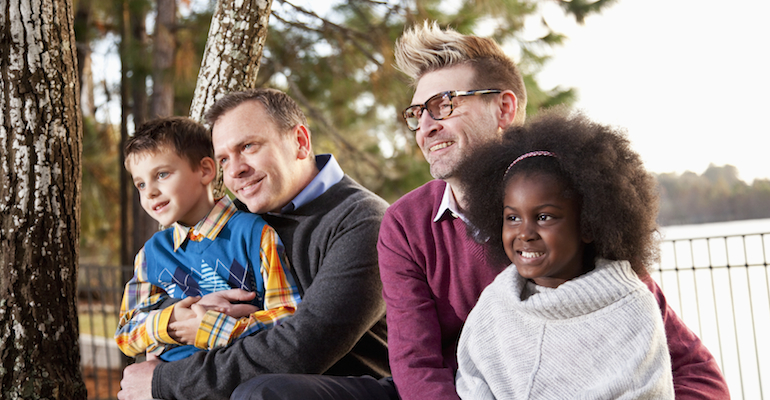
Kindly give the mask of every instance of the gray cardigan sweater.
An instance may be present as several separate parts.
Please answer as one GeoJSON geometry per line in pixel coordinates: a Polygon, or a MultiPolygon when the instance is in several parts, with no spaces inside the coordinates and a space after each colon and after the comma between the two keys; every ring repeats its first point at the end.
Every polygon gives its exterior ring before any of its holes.
{"type": "Polygon", "coordinates": [[[160,364],[153,372],[152,397],[167,399],[227,399],[236,386],[255,376],[265,373],[324,373],[336,375],[370,375],[378,378],[389,375],[384,303],[377,261],[376,243],[381,219],[388,204],[383,200],[347,176],[313,201],[289,213],[262,215],[278,233],[284,244],[303,299],[295,313],[275,328],[238,340],[229,346],[195,354],[180,361],[160,364]]]}
{"type": "Polygon", "coordinates": [[[464,399],[674,399],[671,366],[661,314],[653,295],[637,277],[627,262],[598,260],[594,270],[564,283],[557,288],[538,287],[519,275],[513,265],[503,272],[483,291],[477,304],[471,312],[461,333],[458,350],[457,392],[464,399]],[[526,290],[535,293],[524,299],[521,293],[526,290]]]}

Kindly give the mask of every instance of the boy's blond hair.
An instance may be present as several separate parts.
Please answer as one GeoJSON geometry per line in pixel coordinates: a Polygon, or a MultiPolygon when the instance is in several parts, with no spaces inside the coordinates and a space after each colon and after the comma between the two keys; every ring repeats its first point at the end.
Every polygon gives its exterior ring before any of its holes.
{"type": "Polygon", "coordinates": [[[517,99],[517,109],[514,124],[523,124],[526,116],[526,90],[522,76],[512,59],[505,54],[499,44],[492,39],[469,35],[464,35],[450,28],[441,29],[436,22],[425,21],[422,25],[416,25],[406,30],[396,42],[395,56],[397,68],[410,77],[414,86],[424,74],[441,69],[458,65],[468,65],[475,70],[474,89],[497,89],[513,91],[517,99]]]}

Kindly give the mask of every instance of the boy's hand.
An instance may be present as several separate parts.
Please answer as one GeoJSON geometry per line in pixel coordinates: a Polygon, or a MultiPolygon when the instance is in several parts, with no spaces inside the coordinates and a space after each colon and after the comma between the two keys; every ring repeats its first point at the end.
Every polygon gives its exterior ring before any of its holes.
{"type": "Polygon", "coordinates": [[[184,315],[185,319],[178,319],[175,321],[170,321],[168,327],[168,332],[171,337],[178,342],[184,344],[194,345],[196,334],[206,312],[206,309],[197,302],[185,302],[191,298],[187,298],[174,305],[175,309],[173,313],[177,312],[176,308],[179,308],[179,315],[184,315]]]}
{"type": "Polygon", "coordinates": [[[247,291],[240,289],[231,289],[212,293],[206,295],[196,303],[207,310],[214,310],[234,318],[239,318],[246,317],[260,309],[252,304],[237,304],[240,302],[247,302],[253,300],[257,293],[247,291]]]}
{"type": "Polygon", "coordinates": [[[169,319],[168,330],[169,336],[176,341],[183,344],[193,344],[195,336],[193,334],[191,342],[184,341],[188,335],[180,333],[180,329],[186,332],[188,331],[187,326],[193,323],[196,323],[196,330],[200,322],[197,318],[196,312],[191,307],[196,303],[201,300],[201,297],[188,297],[173,305],[173,310],[169,319]]]}
{"type": "Polygon", "coordinates": [[[201,297],[187,297],[173,305],[172,313],[169,319],[169,324],[178,321],[183,321],[195,317],[195,313],[190,309],[191,305],[201,300],[201,297]]]}

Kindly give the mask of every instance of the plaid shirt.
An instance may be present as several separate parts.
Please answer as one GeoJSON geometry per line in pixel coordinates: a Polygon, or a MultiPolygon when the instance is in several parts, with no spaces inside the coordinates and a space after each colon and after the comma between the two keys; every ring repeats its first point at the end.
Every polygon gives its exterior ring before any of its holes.
{"type": "MultiPolygon", "coordinates": [[[[269,225],[265,224],[260,235],[260,272],[264,287],[263,300],[261,309],[247,317],[237,319],[212,310],[207,311],[198,329],[194,344],[196,348],[207,350],[229,344],[236,338],[275,326],[293,313],[301,299],[278,235],[269,225]]],[[[200,286],[206,289],[203,293],[179,293],[170,287],[164,288],[150,282],[149,271],[143,247],[136,256],[134,264],[134,276],[126,285],[120,311],[120,319],[115,337],[119,347],[126,355],[133,357],[146,351],[153,354],[160,354],[170,345],[181,345],[168,335],[168,325],[174,306],[158,309],[163,301],[171,297],[179,298],[233,288],[220,276],[201,276],[200,286]]],[[[173,229],[173,254],[185,251],[179,249],[187,240],[201,242],[206,239],[214,241],[237,210],[228,197],[222,197],[215,205],[207,216],[192,228],[186,227],[176,223],[169,229],[173,229]]]]}

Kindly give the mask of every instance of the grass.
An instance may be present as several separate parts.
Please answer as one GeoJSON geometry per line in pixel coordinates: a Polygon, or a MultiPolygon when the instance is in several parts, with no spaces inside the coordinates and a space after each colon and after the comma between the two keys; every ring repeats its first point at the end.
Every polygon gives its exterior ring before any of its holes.
{"type": "Polygon", "coordinates": [[[109,338],[113,337],[118,323],[118,316],[116,315],[99,313],[81,313],[79,316],[79,328],[81,334],[88,334],[94,336],[99,336],[109,338]]]}

